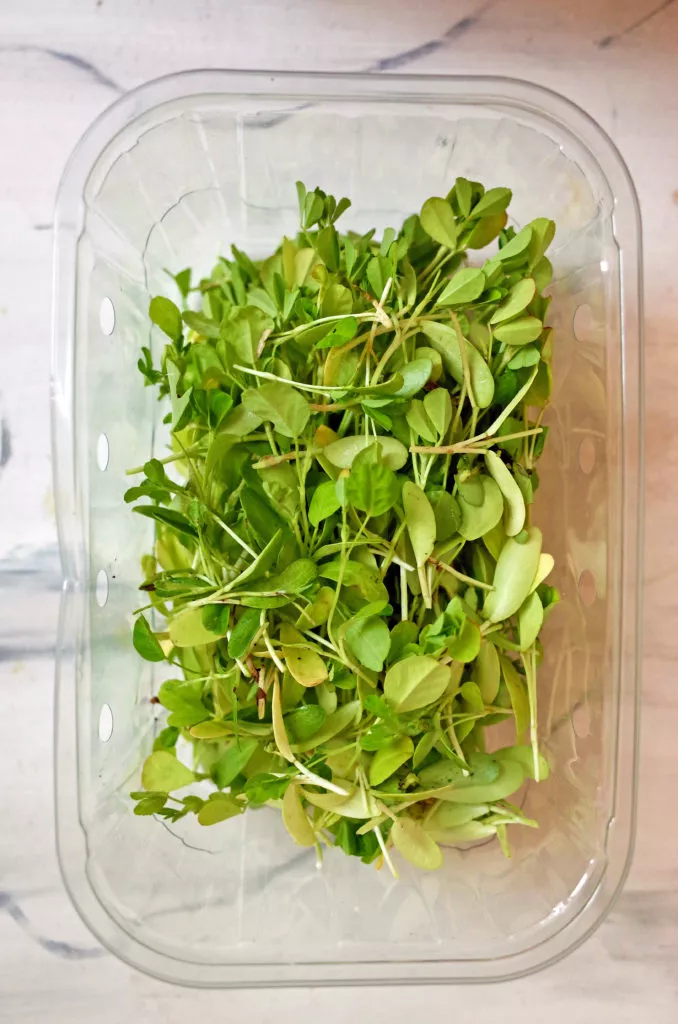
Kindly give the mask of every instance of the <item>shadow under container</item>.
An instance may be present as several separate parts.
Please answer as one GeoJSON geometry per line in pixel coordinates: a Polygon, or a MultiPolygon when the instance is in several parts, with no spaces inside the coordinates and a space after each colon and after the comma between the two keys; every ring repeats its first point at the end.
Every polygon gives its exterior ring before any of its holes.
{"type": "Polygon", "coordinates": [[[57,799],[59,856],[68,891],[83,918],[101,941],[125,961],[162,979],[200,986],[488,981],[523,974],[556,960],[585,939],[605,916],[628,871],[633,839],[636,773],[642,483],[641,446],[640,230],[636,197],[626,169],[613,144],[587,115],[562,98],[529,84],[496,78],[299,75],[205,71],[172,76],[135,90],[108,109],[81,140],[64,174],[57,205],[53,388],[55,479],[64,577],[57,687],[57,799]],[[320,871],[310,853],[292,845],[277,815],[264,810],[207,830],[190,817],[172,827],[133,815],[129,795],[159,727],[154,667],[140,660],[130,644],[132,611],[139,603],[139,559],[153,544],[152,525],[124,505],[125,470],[161,452],[165,439],[160,407],[135,367],[143,344],[158,352],[163,342],[147,319],[149,297],[173,288],[163,268],[207,270],[232,243],[259,257],[297,230],[295,180],[353,199],[342,224],[357,229],[396,227],[430,195],[446,194],[458,175],[514,190],[510,213],[516,229],[538,215],[557,221],[553,261],[554,394],[534,516],[557,563],[553,578],[563,598],[548,624],[539,682],[539,731],[552,771],[549,781],[527,789],[524,808],[542,827],[512,830],[512,859],[506,860],[495,842],[467,851],[448,849],[441,870],[428,874],[405,870],[400,881],[330,850],[320,871]]]}

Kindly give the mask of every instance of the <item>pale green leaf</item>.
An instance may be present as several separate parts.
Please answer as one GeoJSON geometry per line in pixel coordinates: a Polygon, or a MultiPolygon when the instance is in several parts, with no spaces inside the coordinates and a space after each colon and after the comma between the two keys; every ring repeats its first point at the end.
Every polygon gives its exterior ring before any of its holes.
{"type": "Polygon", "coordinates": [[[170,751],[154,751],[145,761],[142,770],[142,785],[147,791],[162,792],[171,792],[191,784],[195,779],[194,772],[183,765],[170,751]]]}
{"type": "Polygon", "coordinates": [[[425,232],[438,244],[454,250],[456,246],[457,236],[457,225],[450,205],[445,199],[438,197],[432,197],[425,201],[420,213],[420,223],[425,232]]]}
{"type": "Polygon", "coordinates": [[[387,672],[384,683],[384,697],[397,713],[415,710],[427,706],[440,698],[445,691],[451,679],[451,675],[449,667],[428,656],[420,655],[412,655],[392,665],[387,672]]]}

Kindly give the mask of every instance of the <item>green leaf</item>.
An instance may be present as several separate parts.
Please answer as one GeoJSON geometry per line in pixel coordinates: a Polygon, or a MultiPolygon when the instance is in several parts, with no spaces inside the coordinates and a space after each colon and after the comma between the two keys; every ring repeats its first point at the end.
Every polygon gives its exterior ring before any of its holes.
{"type": "Polygon", "coordinates": [[[539,528],[531,527],[527,532],[527,538],[522,544],[516,537],[509,537],[503,547],[498,557],[493,583],[493,589],[486,597],[483,612],[491,622],[499,622],[516,613],[529,594],[538,568],[542,542],[542,536],[539,528]]]}
{"type": "Polygon", "coordinates": [[[148,505],[134,507],[133,511],[148,518],[153,519],[165,526],[167,526],[179,533],[192,538],[197,537],[198,532],[195,526],[181,513],[174,510],[158,506],[148,505]]]}
{"type": "Polygon", "coordinates": [[[418,635],[418,629],[415,623],[405,620],[396,624],[391,631],[391,642],[389,654],[389,661],[394,662],[400,660],[405,649],[408,645],[416,642],[418,635]]]}
{"type": "Polygon", "coordinates": [[[453,412],[451,398],[446,388],[436,388],[427,393],[423,399],[424,409],[428,418],[435,428],[439,439],[443,438],[451,423],[453,412]]]}
{"type": "Polygon", "coordinates": [[[437,494],[432,502],[436,524],[436,539],[439,545],[454,536],[459,529],[462,519],[462,515],[460,506],[456,499],[445,490],[437,494]]]}
{"type": "Polygon", "coordinates": [[[317,653],[308,646],[307,642],[301,634],[289,624],[283,623],[281,630],[282,651],[286,666],[293,678],[301,685],[305,687],[314,687],[328,678],[328,672],[324,661],[317,653]]]}
{"type": "Polygon", "coordinates": [[[466,240],[466,246],[470,249],[483,249],[492,241],[496,238],[505,226],[507,221],[507,217],[506,213],[500,213],[483,217],[475,223],[466,240]]]}
{"type": "Polygon", "coordinates": [[[338,270],[340,257],[339,241],[336,229],[333,226],[329,225],[319,231],[315,241],[315,247],[319,255],[332,274],[338,270]]]}
{"type": "MultiPolygon", "coordinates": [[[[341,469],[350,468],[356,456],[366,448],[374,444],[374,437],[362,435],[348,435],[336,441],[332,442],[323,449],[323,456],[328,459],[331,464],[341,469]]],[[[409,453],[406,447],[394,437],[380,435],[377,440],[382,449],[381,456],[383,465],[394,471],[401,469],[406,463],[409,457],[409,453]]]]}
{"type": "Polygon", "coordinates": [[[290,385],[274,382],[263,384],[259,389],[248,389],[243,393],[242,402],[245,408],[265,421],[271,421],[276,431],[287,437],[296,438],[302,434],[310,418],[310,410],[306,399],[290,385]]]}
{"type": "Polygon", "coordinates": [[[522,652],[528,650],[536,640],[543,624],[544,616],[544,610],[540,598],[535,590],[525,599],[518,612],[519,647],[522,652]]]}
{"type": "Polygon", "coordinates": [[[213,632],[204,625],[203,616],[203,609],[199,607],[194,607],[181,612],[170,620],[168,629],[170,638],[176,647],[191,647],[213,643],[219,639],[220,634],[213,632]]]}
{"type": "Polygon", "coordinates": [[[361,712],[361,702],[357,700],[343,705],[327,717],[321,728],[308,739],[294,743],[294,750],[300,753],[304,753],[321,745],[336,737],[346,729],[353,725],[361,712]]]}
{"type": "Polygon", "coordinates": [[[543,331],[543,322],[537,318],[532,316],[527,316],[504,323],[494,329],[494,335],[496,339],[512,347],[516,347],[528,344],[537,340],[543,331]]]}
{"type": "Polygon", "coordinates": [[[376,256],[371,258],[367,265],[366,275],[370,290],[375,297],[380,301],[389,280],[393,280],[393,265],[391,261],[383,256],[376,256]]]}
{"type": "Polygon", "coordinates": [[[499,455],[492,451],[488,451],[485,455],[486,464],[489,472],[502,493],[505,503],[504,526],[507,536],[515,536],[522,530],[525,522],[526,510],[522,491],[508,468],[499,455]]]}
{"type": "Polygon", "coordinates": [[[302,742],[313,736],[325,722],[327,715],[323,708],[318,705],[310,704],[305,704],[285,716],[285,724],[290,739],[294,742],[302,742]]]}
{"type": "Polygon", "coordinates": [[[293,782],[287,788],[284,794],[282,804],[282,814],[283,822],[288,832],[297,845],[308,847],[314,846],[316,842],[315,832],[303,806],[299,786],[293,782]]]}
{"type": "Polygon", "coordinates": [[[365,599],[370,601],[383,599],[388,600],[388,592],[380,578],[377,570],[350,559],[345,565],[340,558],[331,562],[322,564],[319,568],[319,575],[327,579],[338,581],[341,576],[344,586],[354,586],[358,588],[365,599]]]}
{"type": "Polygon", "coordinates": [[[493,704],[499,691],[501,673],[499,659],[495,646],[488,640],[483,640],[474,668],[474,677],[485,704],[493,704]]]}
{"type": "MultiPolygon", "coordinates": [[[[530,778],[534,778],[534,754],[531,746],[525,745],[514,745],[514,746],[503,748],[494,752],[493,756],[501,762],[508,760],[513,760],[521,764],[526,776],[530,778]]],[[[548,762],[543,755],[539,755],[539,775],[541,782],[549,778],[550,770],[548,762]]]]}
{"type": "Polygon", "coordinates": [[[490,320],[490,324],[497,324],[512,319],[520,314],[531,302],[536,292],[536,284],[532,278],[526,278],[518,281],[511,289],[507,297],[500,305],[490,320]]]}
{"type": "Polygon", "coordinates": [[[311,558],[302,558],[294,561],[280,573],[258,584],[263,590],[280,591],[292,594],[298,594],[306,590],[317,577],[318,573],[316,564],[311,558]]]}
{"type": "Polygon", "coordinates": [[[374,671],[381,672],[390,647],[390,635],[388,627],[382,618],[376,617],[359,617],[353,620],[346,633],[345,641],[354,657],[365,667],[374,671]]]}
{"type": "MultiPolygon", "coordinates": [[[[234,437],[244,437],[255,430],[261,425],[262,419],[257,415],[246,408],[241,404],[232,409],[224,418],[219,426],[219,431],[220,435],[231,435],[234,437]]],[[[208,458],[213,459],[214,441],[210,448],[208,458]]]]}
{"type": "Polygon", "coordinates": [[[455,185],[455,192],[457,201],[461,215],[466,219],[469,215],[471,208],[473,192],[472,183],[463,177],[457,177],[455,185]]]}
{"type": "Polygon", "coordinates": [[[526,683],[511,661],[501,654],[499,657],[503,680],[509,693],[515,721],[516,736],[519,741],[528,730],[530,721],[530,709],[526,683]]]}
{"type": "Polygon", "coordinates": [[[133,632],[133,643],[134,647],[141,657],[148,661],[157,662],[165,660],[165,655],[157,639],[144,615],[140,614],[135,621],[133,632]]]}
{"type": "Polygon", "coordinates": [[[172,712],[169,719],[170,726],[181,728],[189,728],[209,718],[210,714],[202,701],[202,683],[194,683],[181,680],[167,680],[159,687],[158,698],[160,704],[172,712]]]}
{"type": "Polygon", "coordinates": [[[157,326],[174,342],[181,340],[183,333],[183,326],[181,313],[177,306],[167,298],[160,295],[151,299],[149,307],[149,316],[152,322],[157,326]]]}
{"type": "Polygon", "coordinates": [[[245,810],[244,805],[227,794],[215,793],[207,800],[197,814],[198,823],[203,826],[210,826],[239,815],[245,810]]]}
{"type": "Polygon", "coordinates": [[[412,740],[408,735],[395,738],[388,746],[383,747],[377,751],[371,762],[369,772],[369,781],[371,786],[379,786],[411,758],[414,751],[414,745],[412,740]]]}
{"type": "MultiPolygon", "coordinates": [[[[446,369],[460,385],[464,380],[463,363],[459,341],[456,331],[448,325],[431,321],[422,321],[421,330],[429,340],[433,348],[440,353],[446,369]]],[[[491,405],[494,395],[494,380],[488,365],[474,346],[464,338],[469,369],[470,380],[476,403],[480,408],[486,408],[491,405]]]]}
{"type": "Polygon", "coordinates": [[[339,316],[344,316],[351,313],[353,304],[352,294],[349,289],[338,283],[333,283],[325,291],[320,311],[322,317],[339,316]]]}
{"type": "Polygon", "coordinates": [[[360,746],[362,750],[373,752],[381,749],[391,744],[394,738],[393,730],[389,726],[382,721],[371,726],[366,732],[362,734],[360,741],[360,746]]]}
{"type": "Polygon", "coordinates": [[[443,854],[436,842],[427,834],[419,823],[410,818],[400,816],[393,825],[390,834],[396,848],[402,856],[416,867],[426,870],[435,870],[441,867],[443,863],[443,854]]]}
{"type": "Polygon", "coordinates": [[[468,501],[469,496],[461,488],[458,495],[458,501],[461,512],[461,522],[459,526],[459,534],[467,540],[475,540],[492,530],[502,518],[504,510],[504,501],[500,489],[492,478],[483,474],[475,479],[482,485],[482,500],[478,506],[468,501]]]}
{"type": "Polygon", "coordinates": [[[473,776],[455,784],[455,788],[448,790],[442,797],[446,802],[476,805],[483,803],[489,804],[507,798],[515,793],[522,785],[524,781],[524,771],[522,765],[517,761],[507,759],[499,765],[498,777],[494,782],[484,783],[473,776]]]}
{"type": "Polygon", "coordinates": [[[245,656],[260,627],[260,613],[257,609],[253,608],[243,612],[232,631],[228,643],[228,652],[230,658],[239,659],[245,656]]]}
{"type": "Polygon", "coordinates": [[[189,311],[185,311],[182,315],[183,322],[192,330],[206,338],[216,339],[220,337],[220,325],[216,321],[212,320],[200,313],[189,311]]]}
{"type": "Polygon", "coordinates": [[[463,306],[468,305],[478,299],[484,290],[486,282],[484,273],[481,269],[473,268],[462,268],[453,275],[436,301],[437,306],[463,306]]]}
{"type": "Polygon", "coordinates": [[[145,815],[152,815],[157,813],[164,808],[167,801],[167,793],[153,793],[139,799],[134,808],[134,814],[142,816],[145,815]]]}
{"type": "MultiPolygon", "coordinates": [[[[508,370],[515,370],[531,367],[538,364],[541,358],[541,354],[538,347],[533,345],[526,345],[518,350],[508,364],[508,370]]],[[[518,387],[516,387],[514,392],[510,397],[517,393],[518,387]]]]}
{"type": "Polygon", "coordinates": [[[142,786],[148,791],[168,793],[191,784],[195,779],[195,773],[185,766],[169,751],[156,751],[145,760],[142,770],[142,786]]]}
{"type": "Polygon", "coordinates": [[[438,197],[432,197],[425,201],[420,213],[420,222],[423,229],[438,244],[454,250],[456,246],[457,236],[457,225],[450,205],[445,199],[438,197]]]}
{"type": "Polygon", "coordinates": [[[240,737],[229,745],[224,752],[212,766],[210,774],[219,789],[223,789],[231,785],[233,781],[244,769],[259,746],[259,741],[253,738],[240,737]]]}
{"type": "Polygon", "coordinates": [[[396,397],[411,397],[421,390],[430,378],[432,371],[432,363],[430,359],[426,358],[416,358],[411,362],[406,364],[400,368],[399,372],[403,380],[403,384],[395,394],[396,397]]]}
{"type": "Polygon", "coordinates": [[[532,228],[528,225],[517,234],[512,239],[498,250],[497,257],[500,261],[504,262],[521,257],[527,258],[526,252],[532,240],[533,235],[532,228]]]}
{"type": "Polygon", "coordinates": [[[308,511],[309,522],[315,527],[335,513],[341,507],[341,503],[337,494],[334,482],[330,480],[324,482],[317,486],[313,494],[308,511]]]}
{"type": "Polygon", "coordinates": [[[471,214],[473,219],[494,215],[501,214],[506,210],[512,199],[512,193],[510,189],[502,187],[497,187],[487,190],[473,208],[471,214]]]}
{"type": "Polygon", "coordinates": [[[436,442],[437,438],[437,434],[426,413],[424,403],[417,399],[412,399],[409,404],[406,415],[406,419],[409,427],[413,430],[416,437],[432,444],[436,442]]]}
{"type": "Polygon", "coordinates": [[[391,666],[387,672],[384,683],[384,695],[388,703],[399,713],[415,710],[426,706],[438,700],[445,691],[451,679],[450,669],[429,656],[413,655],[391,666]]]}
{"type": "Polygon", "coordinates": [[[358,322],[354,316],[349,316],[344,318],[334,325],[323,325],[330,328],[316,344],[315,348],[320,350],[330,348],[341,347],[354,338],[357,333],[358,327],[358,322]]]}
{"type": "Polygon", "coordinates": [[[421,567],[425,565],[433,550],[436,537],[436,522],[433,509],[423,490],[419,486],[408,480],[404,483],[402,495],[407,528],[414,553],[417,567],[421,567]]]}
{"type": "Polygon", "coordinates": [[[442,788],[458,782],[462,777],[464,769],[463,764],[444,758],[433,762],[418,772],[420,783],[426,790],[442,788]]]}
{"type": "Polygon", "coordinates": [[[447,653],[455,660],[465,664],[471,662],[478,656],[481,645],[481,636],[479,626],[466,617],[458,634],[447,643],[447,653]]]}
{"type": "Polygon", "coordinates": [[[370,517],[375,517],[381,515],[391,509],[399,499],[399,490],[398,480],[394,472],[385,465],[368,465],[363,463],[353,467],[346,483],[346,497],[349,503],[370,517]]]}

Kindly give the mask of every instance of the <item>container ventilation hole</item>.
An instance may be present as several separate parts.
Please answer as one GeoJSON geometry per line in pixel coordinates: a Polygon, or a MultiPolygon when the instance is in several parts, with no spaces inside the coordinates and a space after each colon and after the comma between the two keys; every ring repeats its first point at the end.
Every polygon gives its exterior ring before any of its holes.
{"type": "Polygon", "coordinates": [[[581,442],[579,449],[578,459],[580,470],[586,475],[590,475],[595,467],[596,461],[596,449],[594,441],[591,437],[587,436],[581,442]]]}
{"type": "Polygon", "coordinates": [[[108,704],[103,704],[100,711],[98,727],[98,735],[101,742],[105,743],[109,741],[113,732],[113,716],[111,708],[108,704]]]}
{"type": "Polygon", "coordinates": [[[102,609],[105,605],[108,598],[109,588],[108,577],[104,569],[97,572],[95,594],[97,603],[102,609]]]}
{"type": "Polygon", "coordinates": [[[576,308],[573,319],[573,331],[576,339],[581,342],[588,342],[592,340],[594,333],[594,319],[591,307],[587,304],[582,304],[576,308]]]}
{"type": "Polygon", "coordinates": [[[580,598],[584,606],[589,607],[595,602],[597,596],[596,583],[593,574],[590,570],[584,570],[579,577],[578,588],[580,598]]]}
{"type": "Polygon", "coordinates": [[[115,326],[115,309],[112,300],[108,297],[103,297],[101,304],[99,314],[100,327],[104,335],[109,336],[113,333],[115,326]]]}
{"type": "Polygon", "coordinates": [[[588,703],[584,702],[577,705],[574,709],[572,715],[572,725],[576,736],[581,739],[585,739],[590,733],[591,729],[591,724],[588,703]]]}
{"type": "Polygon", "coordinates": [[[98,467],[102,472],[107,469],[109,460],[109,444],[107,436],[105,433],[101,433],[98,438],[97,445],[97,463],[98,467]]]}

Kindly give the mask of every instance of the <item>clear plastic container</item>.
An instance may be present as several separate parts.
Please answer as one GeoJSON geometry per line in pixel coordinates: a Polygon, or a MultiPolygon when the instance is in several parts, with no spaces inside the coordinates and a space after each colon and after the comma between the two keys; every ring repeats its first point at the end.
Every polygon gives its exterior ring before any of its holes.
{"type": "Polygon", "coordinates": [[[603,919],[627,874],[633,841],[636,767],[642,487],[641,446],[640,228],[636,197],[622,158],[598,126],[568,101],[530,84],[496,78],[300,75],[209,71],[176,75],[145,86],[117,101],[90,129],[71,158],[58,195],[53,387],[56,488],[64,583],[58,662],[57,741],[58,846],[63,876],[77,909],[99,939],[128,963],[169,981],[205,986],[491,980],[527,973],[559,958],[583,940],[603,919]],[[139,556],[152,545],[152,525],[122,504],[126,469],[149,458],[164,442],[157,403],[136,369],[140,346],[156,339],[147,319],[149,295],[168,290],[164,268],[206,270],[231,241],[254,254],[265,253],[296,226],[295,179],[353,198],[347,226],[396,225],[429,195],[445,194],[457,175],[513,188],[515,225],[542,214],[557,220],[551,324],[555,327],[555,390],[535,520],[542,526],[564,600],[549,624],[540,676],[540,733],[553,770],[549,781],[526,791],[525,807],[542,828],[514,830],[511,861],[492,843],[467,851],[450,849],[437,873],[405,872],[401,881],[331,851],[318,871],[313,853],[293,847],[275,813],[263,810],[206,830],[191,817],[173,827],[133,816],[129,796],[158,727],[152,666],[139,660],[130,642],[131,611],[138,605],[139,556]]]}

